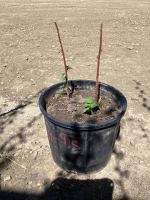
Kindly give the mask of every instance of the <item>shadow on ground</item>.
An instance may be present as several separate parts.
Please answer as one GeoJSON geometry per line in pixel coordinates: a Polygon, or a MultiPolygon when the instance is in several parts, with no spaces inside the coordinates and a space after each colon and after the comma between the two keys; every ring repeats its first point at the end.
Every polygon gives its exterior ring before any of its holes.
{"type": "Polygon", "coordinates": [[[57,178],[50,184],[49,185],[50,180],[45,180],[44,185],[45,183],[45,191],[44,193],[40,195],[28,194],[16,192],[0,192],[0,199],[11,200],[114,200],[131,200],[131,199],[125,196],[121,198],[113,198],[113,196],[114,184],[112,180],[106,178],[97,180],[80,180],[61,178],[57,178]]]}
{"type": "MultiPolygon", "coordinates": [[[[18,145],[26,142],[26,137],[25,130],[33,125],[31,124],[33,123],[40,118],[41,118],[42,114],[41,112],[39,115],[34,117],[27,123],[25,127],[23,127],[23,126],[19,128],[16,134],[12,134],[12,136],[2,144],[1,143],[0,150],[0,170],[4,169],[6,167],[11,164],[11,160],[13,157],[13,155],[10,155],[9,152],[15,151],[18,145]],[[18,141],[14,143],[13,141],[18,141]],[[4,154],[2,153],[5,152],[4,154]]],[[[14,123],[18,114],[24,115],[24,110],[28,105],[32,104],[34,99],[38,97],[45,89],[46,88],[43,88],[32,97],[30,98],[26,97],[25,99],[21,101],[19,105],[7,112],[0,114],[0,136],[1,134],[1,137],[4,132],[6,127],[9,125],[14,123]]],[[[3,104],[2,106],[8,106],[4,104],[3,104]]],[[[9,132],[8,134],[10,134],[9,132]]]]}
{"type": "Polygon", "coordinates": [[[142,106],[145,107],[149,112],[150,110],[150,106],[147,98],[146,97],[146,92],[142,89],[140,88],[142,87],[141,83],[135,80],[133,81],[136,83],[136,87],[135,88],[138,92],[138,96],[140,100],[141,98],[142,102],[142,106]]]}
{"type": "Polygon", "coordinates": [[[0,197],[1,199],[10,200],[38,200],[71,200],[69,199],[76,200],[112,200],[113,189],[114,187],[113,181],[109,179],[91,180],[83,180],[85,181],[79,180],[62,178],[58,178],[55,180],[49,185],[48,181],[45,181],[45,191],[43,194],[36,196],[38,195],[33,195],[25,194],[2,192],[0,193],[0,197]]]}

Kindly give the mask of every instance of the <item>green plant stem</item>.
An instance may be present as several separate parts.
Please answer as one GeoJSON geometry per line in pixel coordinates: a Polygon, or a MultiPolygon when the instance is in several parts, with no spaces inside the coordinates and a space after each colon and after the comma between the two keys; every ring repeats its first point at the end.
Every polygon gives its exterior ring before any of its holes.
{"type": "Polygon", "coordinates": [[[60,44],[63,56],[64,64],[65,68],[66,82],[66,86],[67,96],[69,99],[69,94],[68,81],[67,70],[66,63],[65,56],[62,44],[60,36],[58,27],[56,21],[55,24],[57,31],[60,44]]]}
{"type": "Polygon", "coordinates": [[[99,81],[98,80],[99,76],[99,72],[100,58],[101,53],[102,49],[101,50],[102,44],[102,24],[101,22],[100,35],[100,40],[99,53],[97,59],[97,70],[96,83],[95,98],[95,103],[98,103],[98,93],[99,81]]]}

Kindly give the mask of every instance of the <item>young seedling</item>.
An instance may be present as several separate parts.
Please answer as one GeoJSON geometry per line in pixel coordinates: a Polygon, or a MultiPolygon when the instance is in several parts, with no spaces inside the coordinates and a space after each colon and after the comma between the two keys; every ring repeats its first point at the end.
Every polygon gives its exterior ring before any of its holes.
{"type": "Polygon", "coordinates": [[[97,107],[98,107],[98,104],[93,102],[93,98],[91,97],[90,97],[85,100],[86,102],[85,107],[86,105],[86,109],[84,109],[83,113],[90,112],[92,113],[90,114],[93,114],[93,110],[97,107]]]}
{"type": "MultiPolygon", "coordinates": [[[[72,68],[70,68],[70,67],[66,65],[65,55],[64,52],[61,40],[58,27],[56,21],[55,24],[57,31],[60,44],[61,47],[61,51],[59,52],[62,52],[63,56],[65,71],[65,73],[62,77],[62,79],[66,81],[66,88],[67,96],[69,99],[69,92],[68,81],[67,70],[72,68]]],[[[60,85],[60,89],[61,89],[65,87],[63,84],[61,87],[60,85]]]]}
{"type": "Polygon", "coordinates": [[[99,76],[99,71],[100,57],[102,51],[101,46],[102,48],[102,24],[101,22],[100,35],[100,40],[99,53],[97,57],[98,61],[97,59],[97,70],[96,83],[95,98],[95,103],[98,103],[98,90],[99,84],[98,80],[99,76]]]}
{"type": "MultiPolygon", "coordinates": [[[[62,73],[62,81],[66,81],[67,78],[65,74],[66,73],[62,73]]],[[[65,85],[64,84],[59,87],[60,89],[65,88],[65,85]]],[[[71,67],[67,66],[66,67],[67,70],[72,69],[71,67]]]]}
{"type": "Polygon", "coordinates": [[[72,69],[70,66],[66,66],[67,70],[72,69]]]}
{"type": "Polygon", "coordinates": [[[100,57],[102,49],[101,46],[102,48],[102,25],[101,23],[100,34],[100,40],[99,53],[97,57],[97,70],[96,83],[95,98],[95,103],[93,103],[93,99],[94,98],[90,97],[85,100],[87,103],[86,105],[85,103],[86,108],[83,112],[83,113],[90,112],[91,112],[92,115],[93,113],[93,109],[97,107],[98,107],[98,94],[99,80],[98,82],[99,75],[99,71],[100,57]]]}
{"type": "Polygon", "coordinates": [[[28,183],[28,182],[26,182],[25,184],[27,187],[28,183]]]}
{"type": "Polygon", "coordinates": [[[62,53],[62,50],[61,50],[57,53],[62,53]]]}

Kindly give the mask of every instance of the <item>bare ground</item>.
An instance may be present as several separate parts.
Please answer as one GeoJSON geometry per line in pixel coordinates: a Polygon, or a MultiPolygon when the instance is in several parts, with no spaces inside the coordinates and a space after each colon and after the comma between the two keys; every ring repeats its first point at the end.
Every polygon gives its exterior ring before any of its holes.
{"type": "Polygon", "coordinates": [[[150,149],[149,145],[150,139],[150,67],[149,61],[150,55],[150,22],[149,18],[150,10],[150,4],[149,0],[119,0],[113,1],[91,0],[58,0],[54,1],[18,0],[0,0],[0,7],[0,105],[0,149],[1,191],[0,195],[1,199],[24,199],[28,200],[49,199],[74,199],[135,200],[150,200],[150,149]],[[51,85],[61,81],[61,74],[63,71],[63,64],[62,55],[58,53],[60,48],[54,24],[55,20],[58,24],[68,64],[74,69],[69,72],[69,79],[88,79],[95,80],[96,64],[98,51],[100,22],[103,22],[103,43],[100,70],[100,81],[111,85],[117,88],[126,96],[128,103],[128,109],[121,123],[121,131],[119,139],[116,143],[111,160],[106,168],[96,174],[81,176],[67,173],[62,171],[53,161],[49,146],[43,117],[38,107],[38,99],[43,90],[51,85]]]}

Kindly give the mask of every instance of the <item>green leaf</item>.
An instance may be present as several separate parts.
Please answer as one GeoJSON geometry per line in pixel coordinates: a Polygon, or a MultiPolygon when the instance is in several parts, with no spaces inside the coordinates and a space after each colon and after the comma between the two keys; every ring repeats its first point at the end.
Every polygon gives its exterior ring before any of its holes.
{"type": "Polygon", "coordinates": [[[85,109],[84,109],[83,113],[84,113],[91,110],[91,108],[89,107],[85,109]]]}
{"type": "Polygon", "coordinates": [[[64,77],[65,73],[62,73],[62,77],[64,77]]]}
{"type": "Polygon", "coordinates": [[[98,107],[98,104],[96,103],[92,103],[91,106],[92,109],[98,107]]]}
{"type": "Polygon", "coordinates": [[[66,65],[66,68],[67,70],[72,69],[72,68],[66,65]]]}
{"type": "Polygon", "coordinates": [[[64,84],[60,86],[59,89],[61,89],[65,87],[65,85],[64,84]]]}
{"type": "Polygon", "coordinates": [[[62,50],[61,50],[57,53],[62,53],[62,50]]]}
{"type": "Polygon", "coordinates": [[[86,103],[88,104],[84,104],[86,105],[84,106],[91,107],[91,103],[86,103]]]}
{"type": "Polygon", "coordinates": [[[3,157],[4,161],[9,161],[9,159],[5,157],[4,158],[3,157]]]}
{"type": "Polygon", "coordinates": [[[94,98],[90,97],[85,100],[85,101],[90,104],[93,102],[93,99],[94,98]]]}
{"type": "Polygon", "coordinates": [[[63,78],[62,76],[62,80],[65,81],[67,77],[65,75],[63,78]]]}

